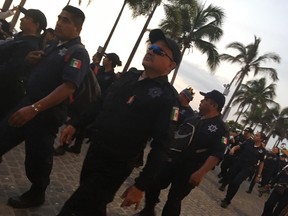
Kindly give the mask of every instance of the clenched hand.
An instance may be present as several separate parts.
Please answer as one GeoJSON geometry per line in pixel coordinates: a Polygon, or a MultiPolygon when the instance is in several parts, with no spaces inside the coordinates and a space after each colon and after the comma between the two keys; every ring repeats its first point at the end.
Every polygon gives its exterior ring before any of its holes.
{"type": "Polygon", "coordinates": [[[137,209],[139,205],[141,200],[142,200],[144,194],[145,193],[134,186],[130,186],[132,187],[127,188],[125,192],[122,194],[121,198],[124,199],[121,205],[121,207],[127,207],[135,204],[135,210],[137,209]]]}

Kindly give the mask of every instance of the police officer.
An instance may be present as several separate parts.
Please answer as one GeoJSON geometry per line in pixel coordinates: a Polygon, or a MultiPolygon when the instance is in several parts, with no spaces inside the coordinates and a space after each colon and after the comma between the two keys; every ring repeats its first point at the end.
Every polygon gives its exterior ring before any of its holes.
{"type": "Polygon", "coordinates": [[[231,202],[231,201],[236,194],[241,184],[255,169],[259,161],[258,170],[255,181],[258,182],[261,176],[264,164],[264,158],[266,151],[262,144],[262,143],[266,138],[265,134],[259,132],[254,135],[253,142],[245,141],[243,144],[235,146],[229,151],[232,156],[236,151],[241,151],[237,160],[233,165],[227,174],[227,176],[224,180],[219,190],[224,191],[227,184],[229,184],[225,199],[221,200],[221,207],[226,208],[231,202]]]}
{"type": "Polygon", "coordinates": [[[229,154],[229,152],[233,147],[241,144],[245,141],[253,142],[252,141],[251,134],[252,136],[253,132],[252,128],[248,127],[244,129],[244,134],[241,133],[235,136],[231,139],[229,139],[229,145],[227,146],[225,155],[220,167],[221,167],[221,171],[218,176],[220,178],[219,183],[223,183],[223,182],[226,177],[227,173],[237,159],[239,155],[240,151],[236,152],[233,155],[229,154]]]}
{"type": "Polygon", "coordinates": [[[189,104],[193,99],[195,94],[192,88],[190,87],[188,87],[184,89],[179,93],[179,95],[178,99],[180,104],[179,117],[179,124],[180,124],[186,120],[184,119],[188,119],[190,118],[194,115],[194,111],[193,110],[189,104]]]}
{"type": "Polygon", "coordinates": [[[263,211],[262,216],[286,216],[288,213],[288,165],[286,165],[278,174],[277,176],[273,178],[269,185],[270,187],[274,187],[274,189],[265,203],[263,211]]]}
{"type": "Polygon", "coordinates": [[[89,56],[86,50],[83,46],[67,56],[67,52],[72,46],[81,45],[79,34],[80,34],[85,17],[84,13],[80,9],[70,6],[65,6],[59,16],[55,29],[55,33],[59,41],[48,48],[44,51],[33,51],[28,54],[27,59],[30,63],[35,63],[27,87],[27,94],[18,104],[13,110],[11,115],[7,116],[0,124],[0,155],[4,154],[15,146],[25,141],[26,156],[25,161],[26,174],[32,185],[30,189],[20,196],[10,198],[7,203],[14,208],[25,208],[42,205],[45,200],[45,191],[50,181],[49,176],[52,168],[53,160],[53,146],[58,128],[66,119],[65,110],[67,98],[71,95],[80,84],[89,68],[89,56]]]}
{"type": "Polygon", "coordinates": [[[194,187],[199,185],[206,173],[212,169],[223,158],[225,147],[228,141],[228,130],[225,124],[220,117],[220,113],[225,103],[225,98],[223,94],[216,90],[207,93],[199,92],[205,98],[200,102],[199,111],[200,114],[193,117],[190,122],[195,126],[195,130],[192,142],[189,146],[177,155],[171,151],[171,158],[163,164],[161,171],[157,174],[157,179],[150,185],[145,194],[145,208],[134,216],[152,216],[156,215],[154,211],[155,206],[159,200],[158,199],[161,190],[171,185],[166,203],[162,211],[162,216],[176,216],[180,215],[182,199],[187,196],[194,187]]]}
{"type": "Polygon", "coordinates": [[[103,65],[98,72],[97,71],[96,77],[98,81],[102,92],[105,92],[110,85],[116,80],[116,74],[114,70],[115,67],[118,66],[122,66],[122,62],[120,60],[119,56],[115,53],[110,53],[106,54],[106,53],[104,54],[103,65]]]}
{"type": "Polygon", "coordinates": [[[143,60],[144,71],[132,72],[125,73],[108,88],[103,102],[101,106],[95,106],[94,113],[87,113],[78,120],[71,121],[69,125],[62,131],[61,138],[61,143],[69,143],[77,128],[87,124],[94,118],[91,128],[91,143],[85,159],[81,173],[80,185],[73,195],[68,199],[58,216],[75,215],[106,216],[106,205],[113,200],[115,194],[125,180],[131,173],[141,154],[148,140],[152,137],[151,149],[145,166],[139,177],[135,179],[135,184],[127,189],[122,196],[123,200],[122,207],[133,205],[138,206],[140,201],[143,197],[143,193],[152,182],[158,170],[161,163],[167,156],[168,144],[172,134],[171,124],[173,125],[177,120],[179,109],[175,104],[177,104],[177,92],[168,81],[167,75],[181,62],[181,55],[179,47],[173,40],[166,38],[161,29],[153,29],[148,36],[151,43],[143,60]]]}
{"type": "MultiPolygon", "coordinates": [[[[113,69],[117,66],[121,66],[122,64],[119,57],[116,53],[110,53],[106,54],[105,52],[103,62],[103,66],[101,66],[99,70],[96,74],[96,77],[99,84],[99,86],[101,90],[101,94],[104,95],[107,89],[116,79],[116,75],[113,69]]],[[[64,153],[66,149],[66,151],[78,154],[82,151],[81,150],[82,144],[86,136],[85,131],[86,130],[79,131],[78,129],[78,132],[75,138],[74,146],[73,144],[72,146],[67,148],[66,146],[62,147],[60,146],[58,149],[63,149],[63,152],[59,151],[61,152],[59,153],[64,153]]],[[[58,152],[56,151],[55,150],[54,155],[58,152]]],[[[94,63],[94,70],[96,66],[94,63]]],[[[90,66],[91,68],[91,63],[90,66]]]]}
{"type": "Polygon", "coordinates": [[[0,97],[2,101],[0,108],[0,120],[4,118],[7,114],[19,101],[23,97],[25,93],[26,82],[29,76],[30,72],[29,67],[27,67],[25,60],[25,56],[31,51],[37,50],[41,49],[40,35],[41,31],[45,29],[47,25],[46,16],[39,10],[35,9],[31,9],[27,10],[20,6],[19,5],[19,9],[25,16],[20,19],[20,26],[21,32],[14,36],[14,39],[6,42],[0,45],[0,97]]]}
{"type": "MultiPolygon", "coordinates": [[[[277,174],[280,170],[280,163],[279,148],[277,147],[273,147],[271,152],[269,152],[267,151],[265,156],[264,165],[262,173],[262,177],[261,179],[260,186],[263,187],[268,184],[272,177],[276,176],[277,174]]],[[[251,193],[256,182],[255,181],[255,177],[256,177],[255,175],[249,186],[249,189],[245,192],[250,193],[251,193]]]]}

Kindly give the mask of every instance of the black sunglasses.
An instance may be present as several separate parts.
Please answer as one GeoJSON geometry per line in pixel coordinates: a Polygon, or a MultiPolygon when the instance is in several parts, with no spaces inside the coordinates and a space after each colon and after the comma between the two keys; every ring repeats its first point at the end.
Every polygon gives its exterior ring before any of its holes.
{"type": "Polygon", "coordinates": [[[152,52],[155,53],[157,55],[162,56],[166,56],[173,62],[175,61],[166,53],[158,46],[154,45],[150,45],[148,48],[148,50],[154,51],[152,52]]]}

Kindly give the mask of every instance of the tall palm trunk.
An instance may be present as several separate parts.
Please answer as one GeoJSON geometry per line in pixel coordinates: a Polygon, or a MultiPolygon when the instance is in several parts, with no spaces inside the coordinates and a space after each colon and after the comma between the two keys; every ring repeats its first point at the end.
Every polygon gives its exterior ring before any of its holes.
{"type": "MultiPolygon", "coordinates": [[[[14,29],[17,22],[19,18],[20,13],[21,12],[17,10],[13,17],[11,22],[10,23],[10,30],[13,30],[14,29]]],[[[27,0],[21,0],[20,4],[19,5],[23,7],[25,5],[26,1],[27,0]]]]}
{"type": "Polygon", "coordinates": [[[272,135],[273,132],[276,127],[276,123],[278,120],[277,118],[274,122],[274,125],[273,123],[271,128],[270,126],[270,129],[267,135],[266,141],[267,140],[266,142],[268,143],[269,140],[272,135]]]}
{"type": "Polygon", "coordinates": [[[2,10],[3,12],[7,11],[10,7],[13,1],[14,0],[5,0],[4,4],[3,5],[2,10]]]}
{"type": "Polygon", "coordinates": [[[107,39],[103,47],[101,54],[102,54],[100,60],[101,62],[102,57],[106,50],[110,41],[117,26],[121,16],[122,16],[123,11],[127,2],[127,0],[124,0],[124,2],[120,11],[113,26],[107,39]]]}
{"type": "Polygon", "coordinates": [[[146,21],[145,25],[144,25],[140,34],[136,42],[128,59],[123,69],[123,72],[126,72],[128,69],[139,45],[143,37],[144,33],[145,33],[150,22],[158,5],[157,6],[156,2],[149,16],[146,21]]]}
{"type": "MultiPolygon", "coordinates": [[[[173,86],[174,83],[176,78],[180,65],[182,61],[177,65],[177,66],[174,71],[173,74],[172,78],[170,82],[173,86]]],[[[182,51],[181,52],[181,57],[183,58],[185,52],[187,48],[188,47],[184,47],[182,51]]]]}
{"type": "Polygon", "coordinates": [[[273,147],[278,147],[280,143],[281,140],[282,142],[282,140],[279,136],[275,143],[273,147]]]}
{"type": "Polygon", "coordinates": [[[240,116],[244,113],[245,113],[249,110],[250,106],[250,103],[245,110],[244,112],[244,110],[245,106],[243,106],[242,110],[240,112],[235,121],[237,123],[239,120],[240,116]]]}
{"type": "Polygon", "coordinates": [[[235,96],[239,89],[244,79],[246,73],[244,72],[246,71],[243,71],[240,78],[235,90],[233,93],[233,94],[225,107],[225,108],[222,114],[222,120],[226,115],[227,113],[230,108],[230,106],[232,102],[233,101],[235,96]]]}
{"type": "Polygon", "coordinates": [[[235,122],[236,124],[238,122],[241,115],[243,114],[244,110],[245,107],[243,106],[236,119],[235,122]]]}

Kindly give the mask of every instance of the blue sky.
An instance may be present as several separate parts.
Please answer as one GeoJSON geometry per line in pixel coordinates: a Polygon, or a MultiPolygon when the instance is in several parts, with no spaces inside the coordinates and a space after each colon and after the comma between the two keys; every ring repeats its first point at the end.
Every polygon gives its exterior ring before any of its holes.
{"type": "MultiPolygon", "coordinates": [[[[206,0],[207,5],[211,3],[224,9],[226,16],[223,27],[224,35],[216,45],[220,53],[228,53],[232,54],[230,50],[225,49],[226,44],[236,41],[241,42],[246,45],[254,41],[254,35],[262,39],[260,46],[260,55],[269,52],[273,52],[277,53],[281,56],[282,60],[281,64],[268,63],[264,66],[276,67],[280,79],[277,83],[277,95],[276,102],[280,103],[281,107],[288,107],[288,102],[286,97],[288,78],[287,71],[288,67],[287,56],[288,58],[286,38],[288,34],[286,9],[288,8],[288,2],[284,0],[273,1],[269,0],[206,0]]],[[[191,85],[196,91],[208,91],[216,89],[222,92],[224,89],[223,84],[230,83],[235,74],[240,68],[223,62],[213,75],[209,71],[206,65],[206,56],[201,54],[196,49],[185,55],[174,86],[179,90],[191,85]]],[[[99,45],[103,46],[123,3],[121,0],[94,0],[89,7],[86,7],[86,0],[83,0],[83,4],[80,8],[86,13],[86,19],[82,33],[82,39],[91,56],[95,53],[99,45]]],[[[124,66],[128,57],[145,22],[144,16],[132,20],[130,10],[126,7],[113,37],[108,47],[107,52],[116,52],[120,57],[124,66]]],[[[68,0],[51,0],[47,1],[31,0],[27,0],[25,6],[27,9],[32,8],[37,8],[44,12],[48,20],[48,27],[54,28],[56,22],[57,16],[68,0]]],[[[140,46],[130,66],[142,68],[141,62],[146,49],[145,41],[149,35],[145,34],[140,46]]],[[[152,20],[148,28],[152,29],[158,27],[159,21],[165,17],[162,8],[158,7],[152,20]]],[[[191,104],[194,109],[198,109],[198,105],[201,98],[198,93],[191,104]]],[[[70,4],[77,6],[78,0],[72,0],[70,4]]],[[[233,118],[233,111],[228,118],[233,118]]],[[[16,6],[20,1],[14,0],[16,6]]],[[[115,69],[121,71],[121,66],[115,69]]],[[[228,101],[232,93],[231,93],[227,97],[228,101]]],[[[253,78],[250,77],[243,82],[253,78]]]]}

